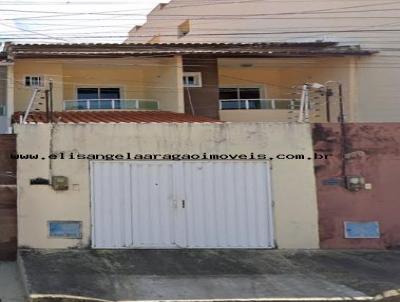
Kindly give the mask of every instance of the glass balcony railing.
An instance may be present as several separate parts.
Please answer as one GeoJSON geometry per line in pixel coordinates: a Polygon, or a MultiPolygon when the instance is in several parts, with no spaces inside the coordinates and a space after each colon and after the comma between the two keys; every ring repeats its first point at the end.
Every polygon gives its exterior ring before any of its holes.
{"type": "Polygon", "coordinates": [[[159,105],[158,101],[152,100],[128,99],[86,99],[84,100],[68,100],[64,101],[64,110],[159,110],[159,105]]]}
{"type": "Polygon", "coordinates": [[[298,110],[300,106],[300,99],[227,99],[225,100],[219,100],[220,105],[219,106],[220,110],[280,110],[298,110]]]}

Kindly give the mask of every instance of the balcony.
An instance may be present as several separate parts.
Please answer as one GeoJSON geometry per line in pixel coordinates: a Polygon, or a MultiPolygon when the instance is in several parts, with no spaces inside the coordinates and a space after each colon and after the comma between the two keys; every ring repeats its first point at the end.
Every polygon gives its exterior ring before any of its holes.
{"type": "Polygon", "coordinates": [[[300,106],[300,99],[225,99],[219,101],[219,106],[220,110],[298,110],[300,106]]]}
{"type": "Polygon", "coordinates": [[[68,100],[64,101],[64,110],[68,111],[69,110],[159,110],[159,102],[154,100],[136,99],[84,99],[80,100],[68,100]]]}

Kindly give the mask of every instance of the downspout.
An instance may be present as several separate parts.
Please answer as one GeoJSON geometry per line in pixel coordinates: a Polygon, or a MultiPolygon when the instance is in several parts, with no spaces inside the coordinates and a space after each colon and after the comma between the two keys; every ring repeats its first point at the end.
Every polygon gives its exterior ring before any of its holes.
{"type": "Polygon", "coordinates": [[[49,85],[48,96],[49,106],[48,104],[49,109],[49,113],[50,133],[49,154],[49,178],[52,183],[53,169],[53,152],[54,148],[53,144],[54,130],[55,132],[53,113],[53,83],[50,79],[49,85]]]}
{"type": "Polygon", "coordinates": [[[12,117],[14,113],[14,90],[15,86],[14,75],[14,63],[10,63],[8,64],[7,65],[7,81],[6,79],[7,87],[7,94],[6,92],[7,98],[6,110],[7,118],[7,122],[10,127],[9,130],[10,134],[12,132],[11,127],[12,121],[12,117]]]}
{"type": "Polygon", "coordinates": [[[346,160],[345,156],[348,152],[347,147],[347,133],[345,123],[344,113],[343,94],[343,88],[341,83],[340,82],[338,87],[339,95],[339,116],[338,118],[340,123],[341,135],[341,147],[342,163],[341,172],[343,177],[346,177],[347,172],[346,165],[346,160]]]}

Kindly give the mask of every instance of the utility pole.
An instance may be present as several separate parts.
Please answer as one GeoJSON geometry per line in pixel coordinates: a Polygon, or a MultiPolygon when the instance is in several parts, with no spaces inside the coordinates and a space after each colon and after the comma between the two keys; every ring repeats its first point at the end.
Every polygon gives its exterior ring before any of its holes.
{"type": "Polygon", "coordinates": [[[50,120],[49,104],[49,90],[45,90],[45,103],[46,115],[46,119],[48,123],[50,120]]]}

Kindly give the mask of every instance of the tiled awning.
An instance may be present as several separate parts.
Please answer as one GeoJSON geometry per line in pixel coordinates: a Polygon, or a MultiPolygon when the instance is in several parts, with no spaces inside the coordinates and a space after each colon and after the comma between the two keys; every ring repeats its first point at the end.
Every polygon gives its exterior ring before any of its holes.
{"type": "MultiPolygon", "coordinates": [[[[58,123],[211,123],[222,122],[218,120],[201,116],[194,116],[187,114],[162,111],[86,111],[82,112],[70,111],[64,112],[53,112],[53,122],[58,123]]],[[[33,112],[28,115],[27,122],[30,123],[48,123],[49,121],[46,112],[33,112]]],[[[25,113],[21,112],[16,112],[13,117],[13,123],[18,123],[25,113]]]]}
{"type": "Polygon", "coordinates": [[[123,43],[105,44],[97,43],[65,44],[28,44],[6,43],[5,50],[10,58],[47,58],[51,57],[62,58],[95,58],[141,56],[172,56],[176,55],[230,57],[301,57],[324,56],[363,55],[369,55],[377,52],[360,48],[358,45],[341,45],[335,42],[288,42],[286,43],[162,43],[158,44],[154,43],[123,43]]]}

